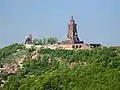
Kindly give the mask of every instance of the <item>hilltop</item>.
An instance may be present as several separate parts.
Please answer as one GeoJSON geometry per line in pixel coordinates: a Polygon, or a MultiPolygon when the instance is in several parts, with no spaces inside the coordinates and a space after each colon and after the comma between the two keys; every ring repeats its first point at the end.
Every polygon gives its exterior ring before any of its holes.
{"type": "Polygon", "coordinates": [[[95,90],[97,89],[102,90],[106,89],[107,90],[119,90],[120,88],[120,47],[101,47],[88,50],[79,50],[75,49],[71,50],[67,50],[56,48],[57,49],[52,49],[41,47],[40,48],[33,46],[31,48],[27,48],[22,44],[18,44],[16,43],[9,46],[0,49],[0,72],[1,70],[0,77],[0,83],[1,87],[0,90],[95,90]]]}

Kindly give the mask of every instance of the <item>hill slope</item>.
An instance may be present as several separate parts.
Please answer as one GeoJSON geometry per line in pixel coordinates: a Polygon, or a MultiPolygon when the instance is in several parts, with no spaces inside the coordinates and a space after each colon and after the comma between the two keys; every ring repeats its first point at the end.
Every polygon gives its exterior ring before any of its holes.
{"type": "Polygon", "coordinates": [[[120,88],[120,48],[118,47],[111,47],[107,48],[107,47],[100,48],[96,48],[92,50],[62,50],[58,49],[54,50],[41,48],[39,50],[35,50],[37,49],[33,47],[31,49],[27,49],[22,45],[17,44],[13,44],[0,50],[0,64],[2,71],[0,75],[1,79],[1,88],[0,90],[48,90],[119,90],[120,88]],[[7,64],[7,70],[3,70],[7,64]],[[8,72],[12,69],[15,72],[8,72]]]}

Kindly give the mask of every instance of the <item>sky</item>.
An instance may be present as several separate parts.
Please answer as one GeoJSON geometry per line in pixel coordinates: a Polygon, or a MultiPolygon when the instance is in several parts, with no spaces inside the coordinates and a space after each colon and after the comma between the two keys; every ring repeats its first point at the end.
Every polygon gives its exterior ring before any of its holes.
{"type": "Polygon", "coordinates": [[[74,16],[77,24],[79,38],[87,43],[99,43],[103,45],[120,45],[120,0],[0,0],[0,47],[1,47],[18,42],[19,43],[25,42],[24,41],[24,37],[29,34],[33,34],[33,38],[52,37],[57,37],[59,41],[64,40],[67,38],[68,23],[71,16],[74,16]]]}

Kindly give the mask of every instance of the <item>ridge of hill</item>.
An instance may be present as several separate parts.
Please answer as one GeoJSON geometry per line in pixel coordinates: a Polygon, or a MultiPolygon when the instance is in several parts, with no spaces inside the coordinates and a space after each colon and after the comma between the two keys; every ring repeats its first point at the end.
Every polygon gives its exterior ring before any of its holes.
{"type": "Polygon", "coordinates": [[[97,90],[95,89],[104,90],[119,90],[120,88],[120,47],[107,47],[95,48],[91,50],[72,50],[54,49],[44,48],[42,47],[40,48],[32,46],[31,48],[26,48],[24,45],[15,43],[9,46],[0,49],[0,72],[1,70],[0,77],[0,90],[97,90]]]}

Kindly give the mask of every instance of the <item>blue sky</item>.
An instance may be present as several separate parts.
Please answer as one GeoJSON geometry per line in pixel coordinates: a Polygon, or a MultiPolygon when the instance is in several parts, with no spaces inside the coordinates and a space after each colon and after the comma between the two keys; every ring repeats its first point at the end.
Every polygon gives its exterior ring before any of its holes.
{"type": "Polygon", "coordinates": [[[75,18],[78,25],[78,29],[79,37],[82,41],[83,40],[88,43],[92,42],[93,43],[100,43],[106,45],[120,45],[120,0],[0,0],[0,47],[17,42],[22,42],[24,41],[24,37],[30,33],[32,34],[34,38],[47,37],[53,36],[58,37],[59,40],[65,40],[67,35],[67,25],[70,17],[72,14],[75,18]]]}

